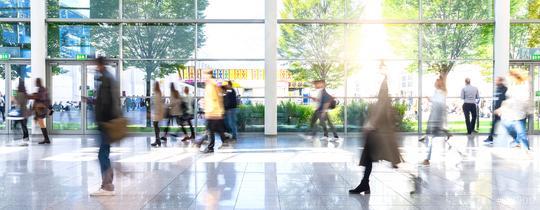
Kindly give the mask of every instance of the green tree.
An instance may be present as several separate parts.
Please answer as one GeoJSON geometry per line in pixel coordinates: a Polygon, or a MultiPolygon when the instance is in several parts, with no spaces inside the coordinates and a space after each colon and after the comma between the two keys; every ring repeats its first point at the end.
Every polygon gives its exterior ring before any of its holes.
{"type": "MultiPolygon", "coordinates": [[[[493,28],[491,25],[471,24],[427,24],[421,26],[421,36],[422,44],[421,48],[424,61],[428,68],[426,70],[429,72],[437,73],[445,79],[456,65],[458,59],[485,57],[489,57],[492,47],[493,28]]],[[[458,1],[436,0],[422,1],[423,19],[436,20],[481,20],[493,18],[492,5],[490,0],[462,0],[458,1]]],[[[394,18],[408,18],[412,14],[418,14],[418,5],[417,1],[405,0],[385,0],[383,6],[385,15],[394,18]]],[[[410,48],[416,48],[416,46],[403,47],[402,43],[393,43],[399,51],[407,56],[414,51],[410,48]]],[[[400,34],[394,34],[396,37],[400,34]]]]}
{"type": "MultiPolygon", "coordinates": [[[[345,43],[343,38],[345,26],[336,24],[281,24],[280,27],[281,36],[278,42],[279,47],[278,51],[281,56],[285,58],[305,58],[305,61],[289,61],[289,69],[293,74],[294,79],[299,81],[326,80],[329,87],[337,87],[343,80],[344,76],[344,65],[330,60],[338,59],[343,57],[345,53],[345,43]]],[[[283,0],[284,9],[281,12],[280,16],[284,19],[332,19],[349,17],[353,17],[360,13],[361,7],[354,4],[349,1],[321,0],[283,0]],[[347,15],[344,11],[348,11],[347,15]]]]}
{"type": "MultiPolygon", "coordinates": [[[[512,24],[511,29],[510,41],[511,45],[510,53],[511,59],[525,59],[529,57],[529,52],[526,48],[536,48],[540,46],[540,24],[512,24]]],[[[511,14],[513,18],[526,19],[540,19],[540,0],[511,0],[511,14]]]]}

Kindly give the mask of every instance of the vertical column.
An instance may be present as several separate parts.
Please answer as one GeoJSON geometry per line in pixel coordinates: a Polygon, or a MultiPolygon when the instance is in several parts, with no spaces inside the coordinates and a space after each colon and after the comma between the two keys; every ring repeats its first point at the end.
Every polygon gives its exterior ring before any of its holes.
{"type": "Polygon", "coordinates": [[[265,0],[265,114],[264,118],[265,126],[265,135],[277,135],[277,64],[277,4],[276,0],[265,0]]]}
{"type": "Polygon", "coordinates": [[[509,64],[510,36],[510,1],[506,0],[495,0],[494,15],[495,13],[495,27],[494,50],[494,77],[500,76],[504,76],[508,72],[509,64]]]}
{"type": "MultiPolygon", "coordinates": [[[[30,2],[31,28],[31,67],[32,75],[33,79],[38,78],[42,79],[43,84],[47,84],[46,71],[47,42],[47,29],[45,20],[46,18],[46,1],[40,0],[34,0],[30,2]]],[[[37,124],[32,121],[32,134],[36,134],[40,132],[40,130],[37,126],[37,124]]],[[[35,87],[34,86],[30,87],[32,91],[35,87]]],[[[34,85],[34,81],[30,84],[34,85]]]]}
{"type": "Polygon", "coordinates": [[[30,1],[31,23],[31,60],[32,74],[33,78],[41,78],[45,84],[46,67],[47,45],[47,39],[46,35],[47,33],[45,20],[46,18],[46,1],[30,1]]]}

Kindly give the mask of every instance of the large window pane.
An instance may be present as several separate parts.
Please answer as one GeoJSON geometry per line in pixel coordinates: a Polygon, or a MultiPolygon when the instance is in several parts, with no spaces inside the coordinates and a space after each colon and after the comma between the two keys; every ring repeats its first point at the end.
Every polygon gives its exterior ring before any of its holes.
{"type": "MultiPolygon", "coordinates": [[[[453,66],[451,70],[446,77],[448,114],[448,127],[451,132],[466,132],[466,128],[462,108],[463,101],[460,97],[461,93],[461,89],[465,86],[465,79],[468,78],[471,80],[471,84],[479,89],[479,93],[480,99],[478,103],[479,127],[479,132],[488,132],[490,122],[492,113],[491,103],[493,94],[493,62],[488,60],[486,61],[462,61],[456,62],[440,61],[437,63],[446,63],[453,66]]],[[[440,76],[440,71],[436,68],[432,68],[433,63],[423,63],[424,74],[422,78],[423,82],[422,91],[424,96],[430,97],[435,92],[434,82],[440,76]]],[[[430,104],[428,100],[423,100],[422,109],[423,113],[422,116],[425,130],[430,112],[430,104]]]]}
{"type": "MultiPolygon", "coordinates": [[[[195,19],[195,0],[164,0],[160,1],[138,0],[123,0],[123,14],[124,18],[143,19],[195,19]]],[[[199,11],[204,11],[205,7],[199,7],[199,11]]],[[[204,3],[199,3],[200,6],[203,6],[204,3]]],[[[207,2],[205,1],[199,1],[200,2],[207,2]]]]}
{"type": "Polygon", "coordinates": [[[104,24],[96,25],[79,25],[57,24],[48,24],[48,53],[50,57],[57,58],[74,58],[79,54],[83,54],[90,58],[94,58],[98,55],[101,55],[109,57],[118,57],[118,41],[119,27],[116,25],[108,25],[104,24]]]}
{"type": "Polygon", "coordinates": [[[118,18],[118,8],[119,10],[118,0],[48,0],[47,9],[48,17],[53,18],[80,18],[84,19],[93,18],[108,18],[113,19],[118,18]]]}
{"type": "Polygon", "coordinates": [[[30,16],[30,0],[4,0],[0,1],[0,18],[29,18],[30,16]]]}
{"type": "Polygon", "coordinates": [[[198,18],[201,19],[207,18],[205,19],[264,19],[265,10],[264,9],[265,4],[263,0],[229,0],[225,1],[221,0],[198,0],[198,8],[200,12],[198,18]]]}
{"type": "Polygon", "coordinates": [[[324,0],[320,1],[302,0],[278,0],[278,11],[277,17],[281,19],[341,19],[345,17],[345,10],[352,10],[350,7],[360,5],[346,0],[324,0]]]}
{"type": "MultiPolygon", "coordinates": [[[[194,53],[195,32],[195,27],[192,25],[128,25],[124,27],[123,45],[124,47],[124,58],[143,59],[184,59],[191,58],[194,53]]],[[[199,41],[204,43],[204,39],[199,41]]]]}
{"type": "Polygon", "coordinates": [[[346,45],[345,44],[343,34],[344,36],[345,25],[333,24],[279,24],[278,45],[278,52],[280,57],[286,59],[342,59],[345,54],[346,45]]]}
{"type": "Polygon", "coordinates": [[[414,25],[393,25],[371,24],[366,24],[362,25],[351,25],[347,26],[347,43],[345,47],[347,51],[347,58],[354,61],[361,60],[388,59],[416,59],[418,56],[418,26],[414,25]]]}
{"type": "Polygon", "coordinates": [[[0,23],[0,53],[9,53],[12,58],[30,58],[30,50],[31,46],[30,37],[30,25],[25,23],[0,23]]]}
{"type": "MultiPolygon", "coordinates": [[[[52,103],[54,112],[52,116],[53,130],[81,130],[81,89],[83,88],[81,85],[81,79],[82,65],[59,65],[52,67],[51,94],[52,103]]],[[[94,117],[93,115],[88,117],[94,117]]]]}
{"type": "Polygon", "coordinates": [[[528,60],[532,59],[532,55],[536,53],[540,53],[540,24],[511,24],[510,33],[510,58],[513,59],[524,60],[528,60]]]}
{"type": "Polygon", "coordinates": [[[540,0],[510,0],[511,9],[510,7],[511,18],[518,19],[540,19],[540,0]]]}
{"type": "Polygon", "coordinates": [[[434,24],[430,25],[422,25],[422,35],[423,40],[422,53],[423,58],[429,60],[443,60],[466,59],[492,59],[493,55],[493,39],[494,29],[493,25],[463,24],[434,24]]]}
{"type": "Polygon", "coordinates": [[[263,59],[264,57],[264,24],[204,24],[199,28],[199,32],[205,36],[204,40],[199,40],[199,45],[198,58],[222,58],[263,59]]]}
{"type": "Polygon", "coordinates": [[[430,0],[432,1],[421,1],[422,3],[423,19],[448,20],[478,20],[493,19],[493,0],[451,0],[436,1],[430,0]]]}

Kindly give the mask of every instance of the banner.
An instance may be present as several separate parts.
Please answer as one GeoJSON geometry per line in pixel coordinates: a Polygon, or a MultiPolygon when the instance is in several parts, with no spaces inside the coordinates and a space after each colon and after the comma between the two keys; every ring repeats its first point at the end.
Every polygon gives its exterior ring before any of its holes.
{"type": "MultiPolygon", "coordinates": [[[[212,69],[214,78],[224,80],[261,80],[261,81],[265,79],[265,69],[212,69]]],[[[203,79],[202,75],[205,70],[201,69],[196,69],[192,66],[182,69],[178,69],[179,79],[184,80],[195,80],[195,75],[199,80],[203,79]]],[[[283,70],[278,70],[277,75],[279,81],[290,81],[294,79],[290,71],[282,69],[283,70]]]]}

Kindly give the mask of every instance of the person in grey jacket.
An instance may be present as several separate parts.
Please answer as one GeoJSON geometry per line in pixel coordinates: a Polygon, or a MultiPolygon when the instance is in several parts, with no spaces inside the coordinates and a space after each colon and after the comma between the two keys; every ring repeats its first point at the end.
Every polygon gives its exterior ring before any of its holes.
{"type": "Polygon", "coordinates": [[[466,86],[462,89],[461,94],[461,98],[464,102],[462,107],[465,119],[465,123],[467,128],[467,134],[471,134],[476,131],[475,130],[474,131],[477,117],[477,110],[476,106],[477,102],[479,99],[479,93],[477,88],[471,85],[471,82],[469,78],[465,79],[466,86]],[[472,118],[471,120],[471,116],[472,114],[472,118]]]}
{"type": "Polygon", "coordinates": [[[102,180],[101,188],[97,191],[91,194],[91,196],[110,196],[114,195],[113,174],[113,169],[109,158],[110,152],[110,141],[107,133],[103,126],[103,123],[108,122],[121,116],[121,108],[119,87],[113,75],[109,72],[107,70],[105,66],[105,57],[97,57],[97,71],[96,73],[100,75],[96,82],[100,85],[95,85],[98,87],[96,97],[94,100],[95,114],[95,119],[98,125],[100,147],[99,148],[98,157],[100,165],[102,180]]]}

